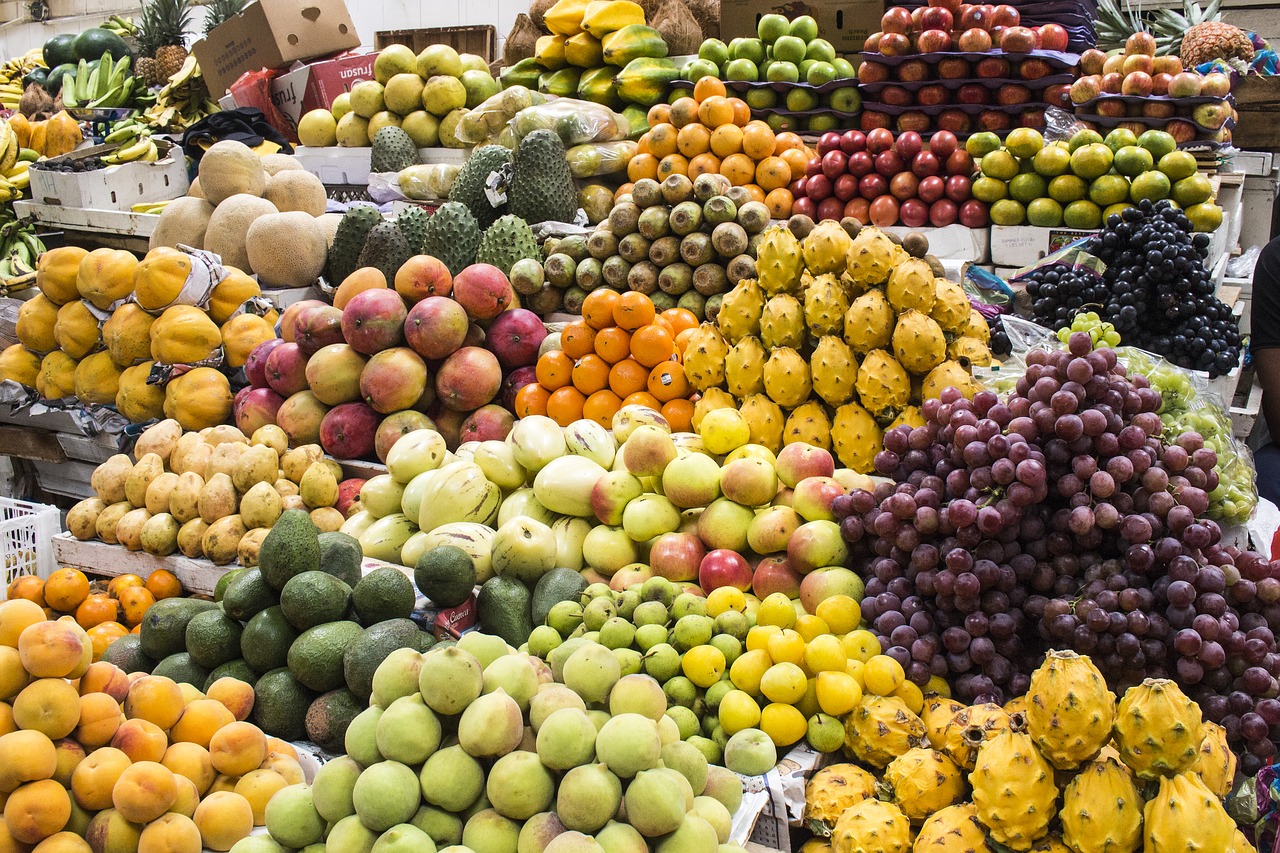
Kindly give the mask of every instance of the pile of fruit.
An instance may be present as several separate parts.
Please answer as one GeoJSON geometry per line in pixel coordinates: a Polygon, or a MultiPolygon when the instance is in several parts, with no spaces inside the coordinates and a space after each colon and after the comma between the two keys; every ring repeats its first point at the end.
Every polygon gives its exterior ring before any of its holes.
{"type": "Polygon", "coordinates": [[[302,783],[303,773],[295,748],[245,721],[256,702],[251,685],[226,677],[207,686],[206,692],[163,676],[133,675],[106,661],[92,662],[93,642],[70,617],[48,622],[42,608],[27,599],[13,599],[0,604],[0,697],[9,713],[6,733],[0,736],[0,789],[5,792],[4,819],[0,824],[0,843],[8,849],[54,849],[229,850],[264,822],[268,801],[278,791],[302,783]]]}
{"type": "Polygon", "coordinates": [[[33,82],[40,82],[43,76],[47,76],[48,70],[43,54],[42,48],[32,48],[23,55],[9,58],[0,63],[0,107],[13,113],[18,114],[22,96],[27,86],[33,82]]]}
{"type": "Polygon", "coordinates": [[[942,278],[940,265],[927,259],[928,242],[919,234],[909,235],[900,246],[875,227],[859,228],[854,220],[813,222],[794,216],[789,225],[765,229],[757,250],[757,278],[743,280],[726,295],[713,322],[704,323],[687,338],[683,359],[690,384],[703,395],[698,405],[705,410],[727,407],[738,409],[749,426],[751,442],[777,451],[784,444],[801,441],[835,451],[842,465],[866,474],[873,471],[883,427],[924,423],[919,407],[949,386],[975,389],[967,365],[989,365],[988,326],[959,286],[942,278]]]}
{"type": "MultiPolygon", "coordinates": [[[[753,241],[772,217],[767,202],[757,199],[747,187],[730,186],[726,176],[701,175],[693,179],[677,173],[661,181],[641,176],[586,241],[588,256],[571,265],[564,263],[560,244],[544,264],[548,279],[555,283],[569,268],[578,291],[566,291],[566,307],[581,312],[587,295],[602,287],[615,291],[632,291],[647,295],[659,312],[678,306],[700,318],[714,316],[724,295],[732,286],[755,275],[753,241]]],[[[791,169],[784,158],[770,156],[761,163],[785,172],[791,169]]],[[[785,203],[790,206],[790,193],[783,189],[785,203]]],[[[762,124],[755,129],[773,136],[762,124]]]]}
{"type": "Polygon", "coordinates": [[[191,558],[204,557],[221,566],[238,560],[242,566],[256,565],[263,541],[284,510],[308,510],[313,523],[321,530],[335,530],[343,524],[352,486],[340,490],[341,468],[325,458],[316,444],[288,449],[283,431],[273,426],[263,427],[248,438],[233,426],[215,426],[205,433],[184,431],[177,421],[165,419],[147,428],[135,443],[136,463],[120,453],[95,468],[90,484],[96,495],[77,503],[67,514],[67,530],[79,540],[94,539],[163,557],[178,551],[191,558]]]}
{"type": "Polygon", "coordinates": [[[302,116],[298,124],[298,139],[307,147],[341,146],[346,147],[366,147],[372,145],[377,132],[386,127],[402,128],[416,148],[459,148],[465,146],[457,138],[458,123],[466,113],[499,91],[499,85],[490,74],[487,63],[480,57],[470,54],[461,55],[449,45],[431,45],[418,54],[404,44],[392,44],[380,50],[373,64],[374,80],[360,80],[336,98],[329,109],[315,109],[302,116]]]}
{"type": "Polygon", "coordinates": [[[900,224],[915,228],[924,226],[943,227],[958,222],[968,228],[984,228],[989,223],[987,203],[972,197],[974,158],[949,131],[934,131],[926,144],[914,130],[899,134],[896,140],[891,132],[880,127],[866,134],[856,130],[826,133],[818,140],[817,157],[809,161],[804,177],[796,182],[797,199],[792,211],[817,221],[838,220],[848,217],[883,228],[900,224]]]}
{"type": "Polygon", "coordinates": [[[1197,231],[1213,231],[1222,221],[1222,210],[1212,201],[1213,187],[1208,177],[1199,171],[1193,154],[1177,149],[1173,136],[1161,130],[1143,130],[1138,137],[1128,128],[1116,128],[1103,137],[1094,130],[1078,130],[1069,141],[1046,142],[1040,132],[1028,127],[1012,130],[1001,147],[994,136],[972,136],[966,145],[978,162],[980,176],[972,186],[974,196],[990,204],[991,222],[1005,226],[1066,227],[1089,230],[1100,228],[1110,217],[1145,201],[1149,203],[1168,198],[1177,202],[1197,231]]]}
{"type": "Polygon", "coordinates": [[[353,721],[344,740],[347,754],[325,763],[310,785],[287,789],[271,799],[265,826],[275,842],[290,849],[323,843],[328,850],[428,850],[459,845],[472,850],[515,850],[520,843],[551,851],[646,850],[650,844],[705,853],[742,850],[729,842],[732,817],[742,800],[742,781],[682,740],[659,684],[639,673],[624,675],[609,649],[591,642],[554,656],[550,665],[514,650],[496,637],[472,632],[452,646],[420,653],[410,648],[396,651],[377,668],[371,702],[353,721]]]}
{"type": "Polygon", "coordinates": [[[1234,114],[1229,100],[1231,81],[1227,74],[1215,71],[1205,75],[1184,68],[1178,55],[1156,56],[1156,40],[1147,32],[1130,35],[1122,54],[1108,55],[1096,49],[1087,51],[1081,56],[1082,76],[1071,85],[1070,96],[1076,112],[1089,126],[1126,127],[1138,135],[1150,127],[1168,132],[1179,144],[1201,139],[1218,141],[1230,136],[1225,124],[1234,114]]]}

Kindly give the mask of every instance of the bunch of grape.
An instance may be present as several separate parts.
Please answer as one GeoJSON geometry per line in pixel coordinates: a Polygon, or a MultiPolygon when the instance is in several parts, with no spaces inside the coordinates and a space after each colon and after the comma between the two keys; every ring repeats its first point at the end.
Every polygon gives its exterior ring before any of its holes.
{"type": "Polygon", "coordinates": [[[992,354],[999,356],[1009,356],[1012,352],[1012,345],[1000,314],[987,319],[990,338],[989,347],[992,354]]]}
{"type": "Polygon", "coordinates": [[[1107,265],[1103,276],[1083,267],[1052,264],[1029,273],[1026,280],[1035,320],[1055,328],[1067,325],[1085,308],[1096,308],[1099,315],[1117,329],[1124,343],[1157,352],[1182,367],[1206,371],[1212,376],[1228,373],[1238,362],[1241,342],[1238,325],[1229,307],[1214,296],[1215,286],[1204,264],[1210,241],[1208,234],[1192,232],[1186,215],[1166,201],[1154,203],[1144,199],[1138,206],[1111,216],[1102,231],[1088,243],[1087,249],[1107,265]]]}
{"type": "Polygon", "coordinates": [[[1117,691],[1148,677],[1175,677],[1246,754],[1243,760],[1248,773],[1273,756],[1280,729],[1280,647],[1280,563],[1221,544],[1218,525],[1205,517],[1211,491],[1217,487],[1216,455],[1195,432],[1162,441],[1161,396],[1141,375],[1130,376],[1111,349],[1093,350],[1089,333],[1070,334],[1066,350],[1028,352],[1026,373],[1005,401],[985,390],[966,400],[952,387],[922,406],[927,426],[890,429],[875,461],[878,472],[892,479],[872,492],[857,490],[832,505],[867,587],[861,610],[889,655],[899,661],[915,684],[946,676],[964,701],[1001,701],[1026,691],[1030,675],[1048,648],[1069,648],[1091,655],[1117,691]]]}
{"type": "Polygon", "coordinates": [[[1100,342],[1103,346],[1113,348],[1119,345],[1121,339],[1119,334],[1111,323],[1102,321],[1099,315],[1094,312],[1076,314],[1070,325],[1059,329],[1056,334],[1059,341],[1065,345],[1069,342],[1070,336],[1077,332],[1089,333],[1092,346],[1097,347],[1100,342]]]}

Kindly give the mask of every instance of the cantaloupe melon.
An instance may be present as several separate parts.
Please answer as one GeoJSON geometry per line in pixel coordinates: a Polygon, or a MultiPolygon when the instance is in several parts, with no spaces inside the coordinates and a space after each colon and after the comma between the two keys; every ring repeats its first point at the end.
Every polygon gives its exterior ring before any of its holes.
{"type": "MultiPolygon", "coordinates": [[[[224,263],[247,271],[251,269],[245,243],[250,226],[261,216],[277,213],[276,207],[267,200],[247,194],[236,194],[219,204],[211,217],[205,237],[205,249],[220,255],[224,263]]],[[[285,250],[287,243],[279,247],[285,250]]]]}
{"type": "Polygon", "coordinates": [[[181,197],[170,202],[161,213],[149,242],[149,249],[160,247],[177,248],[180,244],[190,246],[197,249],[203,249],[206,233],[210,219],[215,209],[213,204],[201,198],[189,197],[181,197]]]}
{"type": "Polygon", "coordinates": [[[264,197],[275,205],[280,212],[297,211],[305,212],[314,217],[324,215],[327,204],[327,195],[323,183],[315,176],[308,172],[300,170],[287,170],[271,176],[268,180],[264,197]]]}
{"type": "Polygon", "coordinates": [[[237,193],[261,196],[265,189],[267,176],[259,156],[243,143],[231,140],[224,140],[214,144],[202,156],[198,170],[201,190],[206,198],[216,206],[237,193]]]}
{"type": "Polygon", "coordinates": [[[255,221],[248,230],[246,242],[250,265],[263,285],[281,288],[309,287],[323,271],[327,255],[325,234],[312,215],[299,211],[266,215],[255,221]]]}
{"type": "Polygon", "coordinates": [[[192,180],[188,192],[188,197],[204,199],[205,196],[200,185],[199,176],[192,180]]]}
{"type": "Polygon", "coordinates": [[[321,227],[325,235],[326,241],[326,245],[331,247],[336,236],[337,231],[344,214],[336,213],[326,213],[321,216],[317,217],[317,222],[321,227]]]}
{"type": "Polygon", "coordinates": [[[283,171],[292,171],[305,170],[295,157],[279,153],[266,155],[260,158],[264,169],[269,176],[273,176],[283,171]]]}

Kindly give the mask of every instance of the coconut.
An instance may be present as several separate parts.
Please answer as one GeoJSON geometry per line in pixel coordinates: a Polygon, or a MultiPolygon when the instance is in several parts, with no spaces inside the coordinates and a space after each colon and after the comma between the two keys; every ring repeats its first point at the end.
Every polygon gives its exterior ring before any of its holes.
{"type": "Polygon", "coordinates": [[[717,36],[720,30],[721,5],[720,0],[688,0],[688,6],[691,13],[701,28],[704,38],[709,38],[717,36]]]}
{"type": "Polygon", "coordinates": [[[651,26],[661,34],[668,46],[669,55],[679,56],[697,53],[703,40],[702,30],[698,22],[682,0],[665,0],[653,15],[651,26]]]}
{"type": "Polygon", "coordinates": [[[546,27],[544,18],[546,13],[551,7],[555,5],[556,0],[532,0],[530,6],[528,15],[540,34],[545,34],[549,32],[546,27]]]}
{"type": "Polygon", "coordinates": [[[504,43],[502,58],[504,66],[509,67],[524,59],[534,55],[539,32],[529,15],[521,13],[517,15],[515,22],[504,43]]]}

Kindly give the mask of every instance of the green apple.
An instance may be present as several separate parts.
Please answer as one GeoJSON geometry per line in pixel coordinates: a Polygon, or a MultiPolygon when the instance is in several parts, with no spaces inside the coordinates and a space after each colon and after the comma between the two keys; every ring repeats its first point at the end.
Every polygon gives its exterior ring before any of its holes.
{"type": "Polygon", "coordinates": [[[772,82],[797,83],[799,80],[799,71],[796,65],[790,62],[779,61],[771,64],[766,73],[766,79],[772,82]]]}
{"type": "Polygon", "coordinates": [[[773,46],[773,53],[776,59],[798,64],[805,59],[806,51],[806,43],[794,36],[783,36],[776,41],[773,46]]]}
{"type": "Polygon", "coordinates": [[[836,79],[837,73],[833,64],[826,61],[816,61],[807,69],[805,77],[807,82],[812,85],[822,85],[836,79]]]}
{"type": "Polygon", "coordinates": [[[730,58],[729,48],[722,40],[713,38],[705,40],[700,47],[697,54],[698,58],[709,61],[718,66],[722,65],[728,62],[730,58]]]}
{"type": "Polygon", "coordinates": [[[860,112],[862,103],[858,88],[850,86],[836,89],[829,94],[829,104],[832,109],[845,113],[855,113],[860,112]]]}
{"type": "Polygon", "coordinates": [[[685,65],[681,73],[683,79],[691,82],[695,82],[704,77],[718,77],[719,73],[719,69],[717,65],[709,60],[698,58],[690,61],[685,65]]]}
{"type": "Polygon", "coordinates": [[[836,57],[832,62],[837,72],[838,79],[853,79],[857,76],[855,70],[850,62],[846,59],[842,57],[836,57]]]}
{"type": "Polygon", "coordinates": [[[834,47],[829,41],[820,38],[816,38],[809,41],[806,48],[806,56],[814,60],[832,62],[836,59],[836,53],[834,47]]]}
{"type": "Polygon", "coordinates": [[[761,17],[757,28],[758,38],[764,42],[775,42],[782,37],[788,35],[791,25],[785,16],[778,14],[766,14],[761,17]]]}
{"type": "Polygon", "coordinates": [[[787,93],[786,101],[787,109],[800,112],[811,110],[817,107],[819,102],[818,96],[808,89],[793,89],[787,93]]]}
{"type": "Polygon", "coordinates": [[[765,61],[766,55],[764,44],[758,39],[737,38],[731,41],[729,45],[730,59],[746,59],[757,65],[765,61]]]}
{"type": "Polygon", "coordinates": [[[726,79],[733,81],[748,81],[753,82],[759,80],[759,71],[755,63],[745,58],[739,58],[729,62],[726,68],[726,79]]]}
{"type": "Polygon", "coordinates": [[[812,16],[806,15],[802,15],[791,21],[788,34],[808,42],[818,39],[819,27],[816,21],[812,16]]]}
{"type": "Polygon", "coordinates": [[[768,109],[776,107],[778,100],[778,94],[773,89],[765,87],[753,88],[746,93],[745,100],[749,107],[753,109],[768,109]]]}

